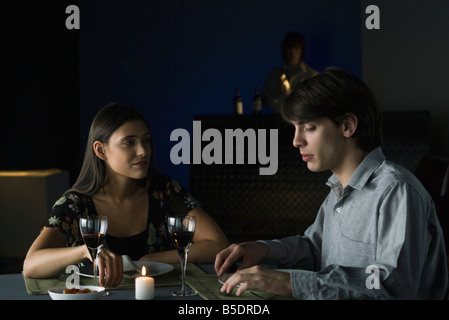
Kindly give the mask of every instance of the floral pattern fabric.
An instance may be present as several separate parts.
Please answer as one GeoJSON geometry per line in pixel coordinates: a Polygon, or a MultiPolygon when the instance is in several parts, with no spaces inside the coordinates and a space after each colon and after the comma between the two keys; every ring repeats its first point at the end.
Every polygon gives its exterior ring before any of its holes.
{"type": "MultiPolygon", "coordinates": [[[[152,253],[172,249],[173,247],[169,237],[166,225],[166,218],[168,215],[183,216],[187,215],[190,210],[200,205],[177,181],[165,176],[160,175],[155,183],[153,188],[149,189],[149,202],[148,223],[144,237],[129,237],[138,239],[147,243],[140,243],[134,247],[142,248],[138,255],[142,256],[148,253],[152,253]]],[[[79,228],[78,220],[82,217],[97,215],[93,200],[91,196],[82,194],[75,192],[71,192],[61,197],[54,205],[50,213],[43,226],[45,228],[53,228],[59,230],[65,237],[67,242],[67,246],[76,246],[84,244],[79,228]]],[[[108,237],[107,235],[105,246],[111,250],[123,254],[127,254],[126,249],[110,247],[108,245],[108,237]]],[[[114,241],[109,241],[117,245],[117,238],[113,237],[114,241]]],[[[130,243],[126,241],[128,237],[125,237],[123,243],[130,243]]],[[[128,249],[132,252],[132,247],[128,249]]]]}

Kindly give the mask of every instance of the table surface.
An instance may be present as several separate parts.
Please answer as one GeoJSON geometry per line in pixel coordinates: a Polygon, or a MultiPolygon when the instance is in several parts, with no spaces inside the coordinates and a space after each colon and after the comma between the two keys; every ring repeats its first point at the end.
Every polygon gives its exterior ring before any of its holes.
{"type": "MultiPolygon", "coordinates": [[[[29,294],[26,289],[24,280],[22,274],[18,273],[16,274],[0,274],[0,300],[51,300],[51,297],[47,294],[37,295],[29,294]]],[[[163,286],[159,287],[155,287],[155,300],[204,300],[199,294],[191,297],[176,297],[172,296],[172,292],[180,288],[180,286],[163,286]]],[[[103,297],[104,300],[135,300],[135,289],[123,289],[121,290],[109,290],[108,295],[103,297]]],[[[207,273],[212,275],[214,272],[212,264],[197,264],[197,266],[207,273]]]]}

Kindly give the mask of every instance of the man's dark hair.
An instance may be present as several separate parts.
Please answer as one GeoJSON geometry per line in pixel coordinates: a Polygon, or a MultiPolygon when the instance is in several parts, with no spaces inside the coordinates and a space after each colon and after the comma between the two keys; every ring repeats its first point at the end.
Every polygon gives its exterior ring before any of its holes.
{"type": "Polygon", "coordinates": [[[282,117],[286,120],[293,123],[306,123],[324,117],[328,118],[338,125],[343,122],[348,113],[354,114],[358,120],[358,125],[354,137],[359,147],[363,150],[368,152],[381,145],[382,139],[381,135],[382,115],[373,94],[367,85],[357,77],[341,69],[335,68],[328,68],[322,73],[299,84],[287,98],[281,109],[282,117]]]}

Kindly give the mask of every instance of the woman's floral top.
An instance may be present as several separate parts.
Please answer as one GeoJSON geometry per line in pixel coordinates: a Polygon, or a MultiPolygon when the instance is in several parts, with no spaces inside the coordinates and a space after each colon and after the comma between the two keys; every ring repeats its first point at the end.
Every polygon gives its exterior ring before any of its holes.
{"type": "MultiPolygon", "coordinates": [[[[174,248],[169,237],[166,225],[166,217],[169,215],[184,216],[195,207],[200,205],[178,182],[168,177],[163,176],[159,176],[158,183],[155,183],[153,188],[149,189],[149,203],[148,222],[147,229],[140,234],[129,237],[117,237],[106,235],[105,247],[119,254],[128,254],[133,260],[137,260],[145,254],[168,250],[174,248]]],[[[80,231],[78,221],[82,217],[97,215],[93,200],[90,196],[74,192],[70,192],[62,197],[55,203],[51,212],[44,224],[44,228],[48,227],[56,229],[63,233],[67,241],[67,246],[76,246],[84,244],[80,231]]]]}

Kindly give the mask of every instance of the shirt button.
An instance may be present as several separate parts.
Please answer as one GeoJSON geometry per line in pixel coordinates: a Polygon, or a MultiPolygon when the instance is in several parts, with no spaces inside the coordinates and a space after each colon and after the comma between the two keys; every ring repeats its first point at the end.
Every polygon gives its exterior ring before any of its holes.
{"type": "Polygon", "coordinates": [[[336,209],[337,213],[341,213],[342,209],[339,207],[336,209]]]}

